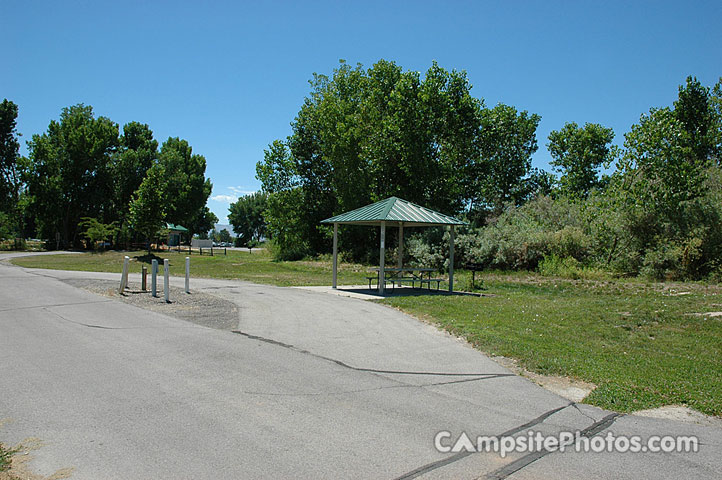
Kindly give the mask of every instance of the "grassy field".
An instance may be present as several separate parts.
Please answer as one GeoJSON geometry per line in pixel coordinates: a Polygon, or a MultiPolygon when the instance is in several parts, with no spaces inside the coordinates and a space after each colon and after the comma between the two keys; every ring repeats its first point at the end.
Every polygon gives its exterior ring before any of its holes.
{"type": "Polygon", "coordinates": [[[701,314],[722,311],[721,288],[694,284],[648,284],[631,281],[596,282],[563,280],[530,275],[495,275],[485,280],[490,297],[417,297],[388,299],[386,303],[441,326],[455,335],[462,336],[484,352],[518,359],[523,367],[536,373],[562,375],[594,383],[598,386],[584,402],[618,411],[625,412],[673,404],[684,404],[708,414],[722,416],[722,317],[701,314]]]}
{"type": "MultiPolygon", "coordinates": [[[[229,279],[237,279],[281,286],[291,286],[330,285],[331,280],[330,262],[318,261],[273,262],[266,250],[257,250],[250,253],[246,250],[228,250],[225,256],[221,248],[219,255],[217,249],[214,256],[192,254],[191,259],[191,275],[197,277],[229,279]]],[[[53,255],[16,258],[13,263],[24,267],[121,273],[123,258],[127,254],[130,258],[130,272],[140,273],[143,264],[149,268],[153,258],[157,258],[162,269],[163,258],[169,258],[171,275],[181,276],[185,274],[185,258],[188,253],[166,252],[154,252],[152,257],[145,252],[119,252],[112,251],[103,253],[53,255]]],[[[367,284],[366,276],[372,268],[353,264],[339,264],[338,278],[339,284],[367,284]]]]}
{"type": "MultiPolygon", "coordinates": [[[[435,296],[391,297],[382,302],[440,326],[466,339],[486,353],[514,358],[526,369],[543,374],[563,375],[593,383],[598,386],[584,402],[623,412],[674,404],[687,405],[704,413],[722,416],[722,316],[704,314],[722,311],[722,287],[692,283],[665,284],[628,280],[593,281],[589,280],[568,280],[523,273],[484,273],[484,296],[435,296]]],[[[278,285],[328,285],[330,281],[330,261],[272,262],[267,253],[229,252],[228,256],[204,257],[192,256],[192,275],[222,278],[233,278],[278,285]]],[[[15,259],[13,263],[29,267],[120,272],[121,254],[112,252],[103,254],[45,256],[15,259]]],[[[339,273],[339,284],[363,284],[370,267],[342,264],[339,273]]],[[[172,274],[182,275],[184,254],[169,254],[172,274]]],[[[456,287],[462,289],[470,287],[470,273],[457,272],[456,287]]],[[[142,253],[132,254],[134,271],[139,271],[141,263],[151,261],[142,253]]]]}

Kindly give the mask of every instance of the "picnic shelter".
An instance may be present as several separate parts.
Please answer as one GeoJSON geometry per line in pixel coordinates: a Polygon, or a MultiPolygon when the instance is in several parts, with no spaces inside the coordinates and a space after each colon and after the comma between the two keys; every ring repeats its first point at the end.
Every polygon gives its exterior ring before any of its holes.
{"type": "Polygon", "coordinates": [[[380,227],[380,252],[378,290],[380,294],[384,294],[385,278],[385,239],[387,226],[398,227],[399,231],[398,240],[398,270],[403,269],[403,243],[404,227],[421,227],[446,226],[450,227],[449,264],[449,292],[453,291],[454,233],[454,226],[468,224],[458,219],[396,197],[390,197],[386,199],[321,221],[324,224],[333,224],[334,228],[333,245],[333,269],[332,288],[337,288],[338,227],[338,225],[360,225],[376,227],[380,227]]]}

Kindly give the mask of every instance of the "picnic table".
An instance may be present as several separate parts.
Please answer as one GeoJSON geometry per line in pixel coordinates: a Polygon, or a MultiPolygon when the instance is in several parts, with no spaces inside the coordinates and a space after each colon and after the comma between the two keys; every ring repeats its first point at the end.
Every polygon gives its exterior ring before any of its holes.
{"type": "MultiPolygon", "coordinates": [[[[431,278],[431,274],[437,269],[421,267],[402,267],[400,268],[384,268],[384,283],[391,283],[392,291],[397,283],[400,287],[403,282],[411,283],[413,289],[417,282],[419,283],[419,288],[421,288],[425,282],[430,290],[432,282],[436,282],[438,291],[442,279],[438,278],[431,278]]],[[[380,268],[375,268],[376,276],[371,276],[367,277],[369,284],[369,289],[372,289],[372,281],[375,279],[378,286],[379,280],[380,268]]]]}

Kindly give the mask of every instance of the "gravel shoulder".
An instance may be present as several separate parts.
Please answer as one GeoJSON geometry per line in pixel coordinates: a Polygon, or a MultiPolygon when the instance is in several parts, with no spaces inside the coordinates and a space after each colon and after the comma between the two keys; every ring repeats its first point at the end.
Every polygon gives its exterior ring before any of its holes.
{"type": "Polygon", "coordinates": [[[78,288],[148,310],[167,315],[207,327],[223,330],[232,330],[238,328],[239,318],[239,311],[236,304],[217,296],[195,291],[188,294],[181,288],[170,286],[170,303],[165,303],[162,284],[158,290],[158,297],[153,297],[149,291],[142,291],[140,283],[129,282],[128,287],[122,295],[118,293],[118,281],[81,279],[64,279],[65,283],[78,288]]]}

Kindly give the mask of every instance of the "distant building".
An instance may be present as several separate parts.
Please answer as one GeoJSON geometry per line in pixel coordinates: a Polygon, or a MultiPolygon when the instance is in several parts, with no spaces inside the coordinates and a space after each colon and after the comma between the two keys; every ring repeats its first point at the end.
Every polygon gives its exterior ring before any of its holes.
{"type": "Polygon", "coordinates": [[[167,246],[179,246],[181,242],[181,235],[187,235],[189,230],[184,227],[179,225],[170,224],[166,224],[166,228],[169,230],[167,246]]]}

